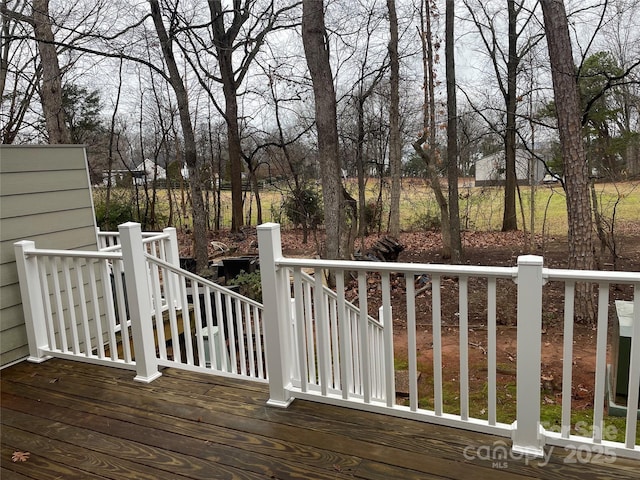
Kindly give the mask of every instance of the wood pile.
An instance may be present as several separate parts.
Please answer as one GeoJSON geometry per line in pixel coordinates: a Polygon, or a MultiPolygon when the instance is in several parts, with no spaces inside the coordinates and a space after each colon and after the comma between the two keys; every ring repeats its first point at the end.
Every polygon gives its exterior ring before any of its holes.
{"type": "Polygon", "coordinates": [[[354,255],[354,260],[369,261],[394,262],[397,260],[399,253],[405,249],[404,245],[400,243],[394,238],[386,236],[379,239],[369,248],[364,253],[357,251],[354,255]]]}

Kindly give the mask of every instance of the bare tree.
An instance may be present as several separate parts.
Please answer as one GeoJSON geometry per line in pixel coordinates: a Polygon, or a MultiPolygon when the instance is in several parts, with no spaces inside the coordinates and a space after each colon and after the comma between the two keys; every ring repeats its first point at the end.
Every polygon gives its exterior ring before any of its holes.
{"type": "MultiPolygon", "coordinates": [[[[33,0],[31,16],[25,15],[18,11],[8,11],[6,2],[2,3],[3,21],[3,33],[8,31],[8,16],[12,16],[18,20],[30,24],[33,28],[34,36],[38,48],[41,72],[39,76],[41,83],[39,90],[49,142],[53,144],[66,144],[71,143],[71,137],[68,129],[62,104],[62,79],[52,27],[52,20],[49,13],[49,0],[33,0]]],[[[5,70],[8,66],[3,65],[3,90],[6,76],[5,70]]],[[[3,53],[3,64],[6,57],[3,53]]]]}
{"type": "MultiPolygon", "coordinates": [[[[346,108],[338,119],[338,129],[343,139],[343,151],[347,151],[350,142],[354,145],[353,157],[358,185],[358,234],[363,244],[369,225],[368,213],[380,206],[367,205],[366,187],[369,171],[367,167],[371,165],[372,143],[372,138],[375,127],[369,116],[371,108],[369,105],[376,95],[383,95],[386,100],[389,96],[379,88],[390,65],[386,60],[388,47],[383,54],[382,49],[377,49],[376,41],[383,16],[378,4],[374,1],[368,4],[360,2],[359,6],[363,9],[358,11],[358,16],[363,18],[361,26],[354,30],[355,41],[348,45],[351,53],[350,59],[354,61],[358,74],[353,84],[353,92],[350,96],[355,108],[355,119],[348,114],[346,108]],[[354,132],[349,127],[355,121],[354,132]],[[364,37],[364,42],[360,41],[360,37],[364,37]]],[[[348,36],[342,36],[339,41],[344,45],[348,40],[348,36]]],[[[350,170],[350,164],[345,162],[344,168],[350,170]]],[[[343,158],[351,158],[348,156],[343,154],[343,158]]]]}
{"type": "Polygon", "coordinates": [[[336,99],[330,62],[324,16],[324,2],[316,0],[303,0],[302,31],[305,55],[313,85],[317,134],[318,138],[318,148],[325,216],[326,238],[326,249],[324,253],[327,258],[334,259],[345,258],[345,246],[343,241],[347,233],[341,172],[341,164],[338,152],[338,143],[336,99]]]}
{"type": "Polygon", "coordinates": [[[425,0],[421,5],[421,26],[419,31],[422,47],[422,56],[424,83],[423,114],[423,127],[421,136],[413,143],[413,148],[426,165],[426,173],[433,191],[440,211],[441,229],[443,247],[442,258],[451,258],[451,237],[448,201],[442,190],[439,171],[436,167],[437,159],[435,112],[436,105],[435,98],[435,81],[434,66],[435,60],[433,40],[433,34],[431,26],[432,16],[435,12],[431,0],[425,0]]]}
{"type": "MultiPolygon", "coordinates": [[[[238,101],[240,88],[245,80],[269,33],[282,28],[289,28],[290,24],[281,22],[286,13],[296,8],[298,4],[294,2],[286,2],[281,8],[277,8],[277,2],[270,0],[262,3],[256,0],[234,0],[230,3],[219,0],[209,0],[208,5],[210,18],[208,22],[199,24],[186,17],[181,19],[183,32],[188,35],[187,40],[180,44],[187,60],[191,65],[202,87],[226,121],[232,196],[232,230],[237,231],[244,223],[243,215],[242,180],[243,158],[240,131],[240,123],[238,101]],[[219,106],[216,93],[212,88],[211,82],[221,85],[225,103],[224,108],[219,106]],[[209,62],[212,57],[217,64],[218,72],[214,70],[209,62]]],[[[174,16],[179,17],[178,12],[173,8],[174,16]]]]}
{"type": "Polygon", "coordinates": [[[389,117],[390,130],[389,149],[389,156],[391,180],[391,197],[389,231],[392,235],[397,236],[400,231],[400,188],[402,144],[400,133],[399,94],[399,80],[400,74],[399,70],[398,37],[398,20],[396,10],[395,0],[387,0],[387,4],[389,15],[390,36],[389,45],[390,73],[390,94],[389,117]]]}
{"type": "Polygon", "coordinates": [[[454,0],[447,0],[445,16],[445,46],[446,68],[447,102],[447,161],[449,209],[451,248],[451,263],[461,263],[463,254],[461,239],[459,209],[458,188],[458,167],[457,124],[458,120],[457,115],[456,86],[454,49],[454,31],[455,9],[454,0]]]}
{"type": "Polygon", "coordinates": [[[501,28],[502,19],[499,12],[504,9],[502,1],[493,8],[491,2],[465,0],[465,4],[488,56],[504,103],[503,123],[492,123],[487,116],[483,116],[494,131],[502,136],[504,142],[505,162],[505,182],[504,209],[502,231],[517,230],[516,201],[517,176],[516,171],[517,121],[517,110],[519,98],[517,80],[522,60],[539,42],[543,35],[535,34],[523,39],[534,16],[534,10],[526,10],[524,1],[506,0],[507,45],[506,52],[502,42],[504,34],[501,28]]]}
{"type": "Polygon", "coordinates": [[[0,116],[2,128],[1,135],[2,144],[10,144],[14,142],[27,121],[26,119],[34,96],[37,93],[41,75],[41,67],[31,68],[37,61],[37,56],[31,49],[25,28],[31,29],[32,19],[29,15],[24,13],[27,7],[26,2],[20,3],[10,12],[7,7],[7,1],[3,0],[1,5],[2,13],[2,44],[0,48],[0,97],[1,101],[0,116]]]}
{"type": "Polygon", "coordinates": [[[177,64],[173,50],[173,40],[170,36],[164,24],[158,0],[149,0],[151,14],[162,51],[165,63],[169,72],[168,81],[175,94],[178,105],[180,122],[183,134],[185,162],[189,172],[189,182],[191,193],[193,224],[194,257],[196,261],[196,269],[201,272],[208,267],[208,254],[206,222],[204,204],[202,193],[202,186],[199,175],[197,148],[191,116],[188,94],[177,64]]]}
{"type": "MultiPolygon", "coordinates": [[[[563,0],[541,0],[551,68],[561,148],[564,164],[566,198],[568,218],[569,267],[577,269],[590,269],[594,267],[594,258],[592,234],[592,222],[589,189],[588,167],[585,156],[581,122],[582,114],[577,82],[577,73],[573,58],[566,11],[563,0]]],[[[576,290],[576,318],[590,322],[593,318],[593,304],[588,285],[582,284],[576,290]]]]}
{"type": "Polygon", "coordinates": [[[62,101],[62,79],[49,12],[49,0],[33,0],[33,11],[32,15],[34,31],[34,35],[37,41],[42,69],[42,83],[40,92],[44,116],[50,143],[55,144],[66,144],[71,143],[71,136],[66,121],[62,101]]]}

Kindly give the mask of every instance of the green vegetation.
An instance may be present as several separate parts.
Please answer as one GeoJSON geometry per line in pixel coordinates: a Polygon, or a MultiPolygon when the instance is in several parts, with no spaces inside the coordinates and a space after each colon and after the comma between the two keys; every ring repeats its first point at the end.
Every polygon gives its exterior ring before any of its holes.
{"type": "Polygon", "coordinates": [[[136,219],[133,205],[130,201],[122,199],[118,197],[112,197],[109,209],[107,213],[106,200],[103,196],[94,195],[94,207],[96,219],[98,227],[105,231],[115,230],[117,225],[136,219]]]}
{"type": "Polygon", "coordinates": [[[321,224],[323,220],[323,212],[321,194],[317,189],[309,187],[304,187],[297,191],[291,192],[286,198],[283,207],[286,216],[293,225],[298,226],[303,226],[306,228],[314,228],[321,224]]]}
{"type": "Polygon", "coordinates": [[[262,292],[260,271],[256,271],[249,274],[242,269],[239,274],[227,282],[228,285],[239,286],[239,293],[258,302],[262,302],[262,292]]]}
{"type": "MultiPolygon", "coordinates": [[[[496,395],[497,399],[497,422],[511,424],[516,418],[516,385],[513,381],[509,383],[498,383],[496,395]]],[[[546,430],[560,432],[562,413],[562,405],[557,403],[551,403],[543,397],[541,405],[540,421],[546,430]]],[[[592,407],[584,409],[572,409],[571,416],[571,434],[581,436],[591,436],[594,412],[592,407]]],[[[469,392],[469,417],[488,420],[487,402],[488,396],[488,384],[484,383],[482,389],[469,392]]],[[[443,411],[450,414],[460,415],[459,381],[443,381],[442,389],[443,405],[443,411]]],[[[617,417],[605,415],[603,437],[607,440],[619,442],[624,442],[625,438],[626,421],[625,417],[617,417]]],[[[430,410],[434,409],[432,378],[422,378],[421,382],[427,391],[419,400],[419,407],[430,410]]],[[[636,443],[640,443],[640,428],[636,428],[636,443]]],[[[396,359],[396,366],[406,364],[403,360],[396,359]]]]}

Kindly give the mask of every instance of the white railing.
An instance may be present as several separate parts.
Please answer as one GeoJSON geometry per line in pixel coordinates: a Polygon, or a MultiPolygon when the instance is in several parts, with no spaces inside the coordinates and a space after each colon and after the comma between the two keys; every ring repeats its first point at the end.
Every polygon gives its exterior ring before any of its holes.
{"type": "Polygon", "coordinates": [[[30,361],[36,361],[52,356],[67,358],[80,358],[95,363],[117,363],[126,368],[135,368],[131,350],[131,334],[127,299],[123,282],[124,268],[121,254],[110,252],[97,252],[36,249],[33,242],[25,241],[16,243],[16,257],[30,350],[30,361]]]}
{"type": "Polygon", "coordinates": [[[154,316],[159,365],[190,369],[209,368],[221,374],[238,375],[255,379],[266,380],[266,364],[263,338],[262,305],[231,290],[176,267],[147,253],[146,260],[149,267],[152,299],[163,299],[169,304],[190,305],[178,315],[176,309],[169,309],[165,319],[161,314],[154,316]],[[192,331],[192,336],[183,334],[192,331]]]}
{"type": "MultiPolygon", "coordinates": [[[[142,232],[142,242],[145,247],[147,253],[162,260],[179,265],[179,254],[176,228],[169,227],[160,232],[142,232]]],[[[116,231],[103,231],[97,228],[98,250],[104,252],[117,252],[121,251],[121,245],[120,232],[116,231]]]]}
{"type": "Polygon", "coordinates": [[[40,250],[30,241],[17,242],[15,249],[31,359],[38,362],[53,356],[136,369],[138,381],[149,382],[160,376],[159,367],[169,366],[269,382],[270,405],[286,406],[297,397],[513,438],[513,451],[540,456],[545,445],[584,447],[640,459],[640,447],[637,443],[637,410],[630,407],[625,418],[623,441],[612,441],[606,412],[608,323],[614,312],[609,300],[612,291],[622,289],[634,306],[627,404],[638,405],[640,376],[640,272],[602,272],[544,269],[541,257],[521,256],[516,267],[490,267],[335,261],[285,258],[281,250],[279,224],[266,224],[258,227],[264,306],[179,268],[175,230],[143,237],[139,224],[121,224],[117,237],[111,233],[107,252],[40,250]],[[574,324],[574,294],[577,282],[598,284],[595,367],[593,378],[593,422],[578,432],[572,422],[572,395],[574,324]],[[560,431],[541,424],[542,317],[553,309],[564,312],[560,431]],[[504,413],[504,384],[498,382],[498,351],[502,296],[517,296],[516,374],[515,413],[504,413]],[[470,332],[480,322],[485,329],[486,377],[479,388],[470,374],[470,332]],[[408,396],[406,403],[395,400],[395,357],[407,362],[408,396]],[[407,333],[395,339],[391,298],[403,313],[407,333]],[[550,284],[564,283],[564,300],[542,305],[550,284]],[[456,365],[445,364],[445,344],[453,330],[457,338],[456,365]],[[458,297],[455,312],[442,307],[445,294],[458,297]],[[416,281],[428,278],[430,291],[416,297],[416,281]],[[330,273],[335,280],[335,291],[325,286],[324,277],[330,273]],[[418,353],[429,348],[429,365],[418,353]],[[455,401],[450,396],[452,382],[456,384],[455,401]]]}
{"type": "Polygon", "coordinates": [[[117,231],[102,231],[99,227],[96,229],[96,233],[98,242],[98,251],[108,251],[112,249],[118,250],[120,243],[120,233],[117,231]]]}
{"type": "Polygon", "coordinates": [[[545,445],[584,447],[640,459],[640,448],[636,441],[636,409],[630,408],[626,417],[624,442],[607,440],[604,416],[606,373],[607,325],[610,312],[609,292],[612,285],[630,286],[635,307],[628,400],[628,405],[637,405],[640,373],[640,272],[594,272],[545,269],[540,256],[520,256],[517,267],[490,267],[336,261],[286,258],[281,252],[279,224],[266,224],[258,227],[265,316],[265,331],[269,363],[270,405],[286,407],[296,397],[511,437],[514,452],[542,457],[545,445]],[[594,377],[593,420],[591,427],[576,433],[571,421],[572,395],[573,294],[576,282],[599,283],[596,366],[594,377]],[[544,284],[548,281],[566,281],[564,312],[565,318],[561,430],[545,429],[541,419],[541,384],[542,314],[554,305],[543,305],[544,284]],[[507,419],[499,403],[497,346],[501,296],[516,296],[517,287],[517,330],[515,414],[507,419]],[[392,283],[395,297],[403,296],[406,308],[406,344],[397,346],[407,352],[409,387],[408,404],[398,404],[394,390],[395,360],[391,299],[392,283]],[[479,309],[471,304],[471,297],[484,306],[481,321],[486,330],[486,377],[480,391],[472,391],[469,368],[470,311],[479,309]],[[431,378],[419,380],[418,349],[418,320],[421,330],[430,330],[432,366],[420,365],[421,370],[433,370],[431,378]],[[381,298],[380,347],[372,347],[368,304],[371,295],[381,298]],[[443,339],[452,328],[457,331],[457,368],[443,364],[443,339]],[[354,323],[345,298],[345,272],[358,279],[348,287],[357,290],[358,330],[354,337],[354,323]],[[417,307],[415,280],[429,276],[431,292],[417,307]],[[328,272],[335,276],[337,295],[325,297],[322,279],[328,272]],[[443,295],[457,294],[458,307],[456,312],[443,310],[443,295]],[[445,394],[454,376],[458,386],[455,406],[445,394]],[[314,270],[313,282],[303,280],[303,269],[314,270]],[[481,396],[485,403],[482,409],[470,408],[481,396]],[[293,339],[288,330],[293,321],[296,334],[293,339]],[[372,362],[371,352],[375,348],[378,362],[372,362]],[[380,375],[384,391],[380,392],[377,382],[380,375]],[[362,378],[354,382],[356,371],[362,378]]]}
{"type": "Polygon", "coordinates": [[[294,365],[293,384],[305,392],[312,390],[320,391],[324,389],[334,395],[341,395],[345,399],[352,395],[361,399],[368,390],[374,399],[384,401],[387,393],[385,389],[387,380],[382,368],[384,356],[383,336],[384,330],[384,320],[381,309],[377,320],[344,298],[344,288],[336,288],[340,295],[323,284],[324,271],[317,269],[312,276],[306,273],[299,267],[289,269],[290,281],[293,285],[292,318],[292,339],[293,357],[298,360],[294,365]],[[365,389],[365,379],[371,379],[370,390],[365,389]],[[366,323],[366,334],[361,333],[361,323],[366,323]],[[363,356],[359,353],[366,347],[369,355],[363,356]]]}
{"type": "Polygon", "coordinates": [[[118,234],[110,232],[102,236],[109,241],[101,243],[103,250],[97,252],[36,249],[34,242],[24,241],[14,244],[30,352],[29,360],[38,362],[53,356],[137,370],[136,381],[149,382],[160,376],[159,367],[168,366],[266,380],[265,351],[263,346],[262,305],[179,268],[176,229],[169,228],[160,233],[142,234],[139,224],[128,223],[120,226],[118,234]]]}
{"type": "MultiPolygon", "coordinates": [[[[571,419],[572,407],[571,403],[572,391],[574,328],[573,322],[575,290],[578,283],[597,284],[597,308],[596,341],[593,410],[593,424],[583,429],[590,434],[589,443],[622,455],[640,458],[640,448],[636,440],[640,407],[639,397],[640,383],[640,272],[622,272],[578,271],[541,268],[544,282],[562,282],[564,286],[563,368],[562,383],[562,413],[559,431],[545,431],[546,444],[562,446],[584,443],[584,437],[572,434],[573,427],[571,419]],[[611,434],[617,429],[605,422],[606,401],[611,385],[608,380],[607,369],[607,349],[610,318],[615,322],[615,302],[610,302],[611,292],[623,286],[631,287],[633,307],[627,400],[626,425],[623,442],[611,441],[611,434]]],[[[610,362],[617,361],[611,357],[610,362]]]]}
{"type": "MultiPolygon", "coordinates": [[[[174,265],[179,265],[179,251],[178,246],[177,233],[175,228],[169,227],[160,232],[142,232],[142,243],[147,254],[174,265]]],[[[98,227],[97,234],[99,251],[106,252],[122,252],[120,232],[106,231],[101,231],[98,227]]],[[[164,312],[168,310],[169,306],[166,301],[167,298],[163,297],[158,299],[152,298],[151,303],[152,307],[152,311],[155,315],[155,308],[159,308],[158,312],[164,312]]],[[[174,295],[174,308],[181,309],[181,299],[178,295],[174,295]]],[[[149,281],[153,277],[149,274],[149,281]]],[[[151,284],[148,285],[152,293],[151,284]]]]}

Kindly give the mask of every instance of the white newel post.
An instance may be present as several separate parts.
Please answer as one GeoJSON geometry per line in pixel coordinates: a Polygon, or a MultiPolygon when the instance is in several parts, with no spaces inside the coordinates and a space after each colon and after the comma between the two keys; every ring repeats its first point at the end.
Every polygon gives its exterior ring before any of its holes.
{"type": "MultiPolygon", "coordinates": [[[[167,227],[162,231],[169,236],[169,240],[165,244],[166,261],[174,266],[178,268],[180,267],[179,248],[176,229],[173,227],[167,227]]],[[[182,296],[180,293],[178,276],[168,272],[169,287],[171,290],[171,296],[174,300],[174,307],[177,309],[181,309],[182,296]]]]}
{"type": "Polygon", "coordinates": [[[135,358],[137,374],[134,380],[145,383],[149,383],[162,375],[158,370],[151,311],[151,301],[147,276],[147,270],[142,239],[141,225],[132,221],[118,226],[121,242],[125,279],[135,354],[135,358]]]}
{"type": "Polygon", "coordinates": [[[288,310],[290,306],[287,291],[289,283],[283,270],[277,268],[275,262],[282,257],[280,230],[280,225],[275,223],[266,223],[257,227],[261,278],[264,314],[264,330],[269,381],[270,397],[267,403],[268,405],[286,408],[293,400],[288,390],[291,382],[291,376],[290,372],[293,359],[290,356],[291,347],[289,341],[291,337],[288,310]]]}
{"type": "Polygon", "coordinates": [[[40,281],[37,257],[28,253],[36,249],[34,242],[25,240],[14,243],[14,247],[21,297],[25,320],[29,350],[28,360],[35,363],[40,363],[52,357],[44,355],[41,351],[49,349],[45,314],[40,281]]]}
{"type": "Polygon", "coordinates": [[[517,291],[517,407],[516,420],[512,434],[513,445],[511,450],[529,456],[540,457],[544,456],[544,433],[540,424],[540,399],[541,353],[542,306],[543,268],[543,258],[539,256],[527,255],[518,257],[517,291]]]}

